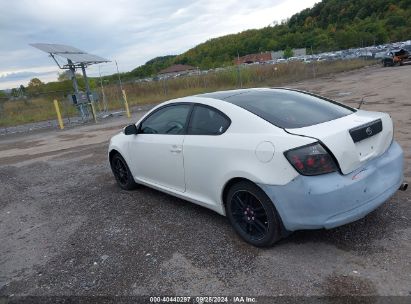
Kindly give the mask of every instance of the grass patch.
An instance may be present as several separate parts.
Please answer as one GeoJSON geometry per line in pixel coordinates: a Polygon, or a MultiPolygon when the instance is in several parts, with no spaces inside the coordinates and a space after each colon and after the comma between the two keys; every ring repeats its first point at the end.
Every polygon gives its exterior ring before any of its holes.
{"type": "MultiPolygon", "coordinates": [[[[20,124],[36,122],[47,120],[56,119],[56,114],[53,102],[54,98],[47,96],[43,96],[30,99],[16,100],[9,100],[0,103],[0,127],[14,126],[20,124]]],[[[64,118],[78,114],[76,108],[67,102],[60,102],[60,108],[64,118]]]]}

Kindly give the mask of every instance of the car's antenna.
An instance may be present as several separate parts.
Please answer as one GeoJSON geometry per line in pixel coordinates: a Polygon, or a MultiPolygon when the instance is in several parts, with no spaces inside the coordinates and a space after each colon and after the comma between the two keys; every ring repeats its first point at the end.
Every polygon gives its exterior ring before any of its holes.
{"type": "Polygon", "coordinates": [[[364,97],[362,97],[362,98],[357,109],[360,109],[362,105],[365,101],[364,102],[364,97]]]}

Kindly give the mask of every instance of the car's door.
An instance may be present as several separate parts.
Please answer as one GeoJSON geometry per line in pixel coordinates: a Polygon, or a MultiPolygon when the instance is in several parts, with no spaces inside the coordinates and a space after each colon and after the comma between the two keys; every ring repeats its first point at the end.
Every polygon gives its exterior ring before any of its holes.
{"type": "Polygon", "coordinates": [[[232,122],[224,113],[212,107],[198,104],[196,104],[193,109],[184,142],[184,160],[186,187],[186,191],[206,204],[215,204],[218,200],[217,188],[219,189],[221,178],[229,161],[227,159],[229,147],[229,142],[227,142],[227,138],[224,134],[232,122]]]}
{"type": "Polygon", "coordinates": [[[132,172],[136,179],[141,181],[159,185],[172,189],[183,192],[185,191],[183,155],[183,144],[188,118],[192,105],[188,103],[175,104],[167,105],[155,111],[142,121],[139,126],[139,132],[130,143],[129,150],[130,148],[132,172]]]}

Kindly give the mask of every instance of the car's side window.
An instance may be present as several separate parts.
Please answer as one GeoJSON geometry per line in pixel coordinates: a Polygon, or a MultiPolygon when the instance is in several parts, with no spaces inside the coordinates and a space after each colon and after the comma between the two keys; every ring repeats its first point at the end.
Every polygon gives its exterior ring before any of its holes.
{"type": "Polygon", "coordinates": [[[173,105],[167,106],[161,109],[156,111],[143,121],[141,125],[139,133],[146,134],[183,134],[189,113],[191,108],[191,104],[180,104],[178,105],[173,105]]]}
{"type": "Polygon", "coordinates": [[[207,106],[195,105],[193,110],[188,128],[188,134],[193,135],[218,135],[223,134],[227,130],[231,123],[230,119],[220,111],[207,106]]]}

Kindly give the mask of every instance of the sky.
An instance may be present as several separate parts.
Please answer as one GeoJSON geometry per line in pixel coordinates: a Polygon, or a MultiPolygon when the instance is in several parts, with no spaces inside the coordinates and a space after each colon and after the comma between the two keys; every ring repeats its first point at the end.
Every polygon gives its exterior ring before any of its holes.
{"type": "Polygon", "coordinates": [[[252,0],[244,1],[222,0],[67,0],[0,0],[0,90],[27,84],[31,78],[37,77],[44,82],[57,80],[59,69],[48,55],[30,46],[29,43],[54,43],[70,45],[88,52],[108,59],[113,62],[90,67],[87,72],[92,76],[112,74],[116,72],[115,59],[121,72],[129,71],[143,64],[154,57],[181,53],[209,39],[250,29],[261,28],[288,18],[305,8],[313,6],[318,0],[252,0]]]}

